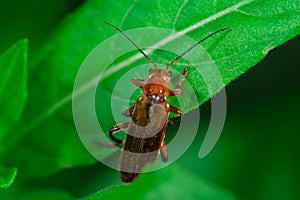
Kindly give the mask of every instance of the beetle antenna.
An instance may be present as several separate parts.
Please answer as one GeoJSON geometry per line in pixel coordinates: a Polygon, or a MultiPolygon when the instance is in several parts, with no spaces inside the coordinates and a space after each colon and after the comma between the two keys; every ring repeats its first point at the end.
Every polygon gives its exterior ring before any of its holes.
{"type": "Polygon", "coordinates": [[[109,23],[105,21],[102,21],[106,24],[112,27],[122,34],[126,39],[130,42],[138,49],[140,53],[142,53],[147,60],[155,67],[153,68],[157,68],[157,64],[144,52],[140,49],[142,48],[139,48],[137,44],[131,40],[132,39],[121,30],[112,24],[109,23]]]}
{"type": "Polygon", "coordinates": [[[221,29],[216,31],[210,34],[202,39],[186,50],[178,56],[173,60],[166,65],[166,69],[167,69],[174,63],[188,52],[201,43],[212,36],[216,34],[225,30],[231,30],[231,28],[223,28],[221,29]]]}

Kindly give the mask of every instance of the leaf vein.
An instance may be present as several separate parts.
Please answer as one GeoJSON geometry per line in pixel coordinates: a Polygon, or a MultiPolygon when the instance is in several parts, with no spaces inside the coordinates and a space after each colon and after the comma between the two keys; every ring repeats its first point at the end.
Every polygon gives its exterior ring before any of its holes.
{"type": "Polygon", "coordinates": [[[121,28],[124,23],[126,19],[131,11],[135,6],[138,0],[136,0],[132,3],[134,4],[131,4],[125,13],[122,19],[121,18],[120,26],[121,28]]]}
{"type": "Polygon", "coordinates": [[[184,0],[184,1],[179,8],[176,14],[175,18],[173,22],[173,28],[175,31],[175,26],[180,15],[185,5],[187,4],[188,0],[184,0]]]}

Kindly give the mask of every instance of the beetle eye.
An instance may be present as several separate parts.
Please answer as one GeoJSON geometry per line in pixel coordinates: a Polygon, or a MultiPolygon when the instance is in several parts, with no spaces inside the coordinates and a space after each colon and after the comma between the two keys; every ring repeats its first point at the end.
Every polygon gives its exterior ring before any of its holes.
{"type": "Polygon", "coordinates": [[[170,70],[169,72],[169,76],[171,77],[172,76],[172,72],[170,70]]]}

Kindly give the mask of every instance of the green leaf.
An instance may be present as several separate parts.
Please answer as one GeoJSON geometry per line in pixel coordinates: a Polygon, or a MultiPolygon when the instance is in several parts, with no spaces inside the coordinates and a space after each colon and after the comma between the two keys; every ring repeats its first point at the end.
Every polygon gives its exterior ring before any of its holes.
{"type": "MultiPolygon", "coordinates": [[[[115,2],[103,0],[89,0],[79,9],[62,22],[45,45],[41,47],[38,55],[33,58],[33,63],[30,67],[30,96],[23,121],[14,131],[16,138],[5,145],[12,150],[2,161],[22,166],[22,174],[30,176],[48,173],[59,170],[67,166],[75,166],[89,164],[96,162],[84,148],[74,127],[71,108],[72,91],[75,78],[81,64],[94,47],[117,32],[100,21],[104,20],[113,23],[124,31],[141,27],[158,27],[171,29],[187,35],[195,40],[200,40],[212,32],[224,27],[232,27],[231,31],[219,33],[203,43],[202,47],[207,51],[221,75],[223,82],[217,82],[211,71],[211,60],[204,60],[200,63],[194,63],[195,68],[189,65],[189,73],[186,79],[192,86],[198,98],[197,105],[193,104],[189,97],[183,96],[186,100],[183,110],[187,112],[202,104],[228,84],[264,58],[270,50],[284,43],[293,37],[300,33],[299,22],[300,18],[299,11],[300,5],[293,0],[283,1],[279,0],[261,1],[249,0],[235,1],[185,1],[181,0],[169,1],[140,1],[130,0],[115,2]],[[197,72],[197,69],[209,78],[205,79],[197,72]],[[24,155],[22,159],[14,160],[20,155],[24,155]],[[17,144],[18,148],[12,148],[17,144]]],[[[133,59],[134,52],[122,56],[113,62],[111,69],[119,65],[119,70],[109,75],[104,83],[104,87],[99,87],[96,96],[98,117],[105,133],[114,123],[110,103],[112,90],[122,74],[131,69],[137,64],[148,63],[145,59],[133,59]]],[[[157,62],[165,64],[174,58],[174,54],[159,50],[151,53],[151,58],[157,62]]],[[[188,63],[183,59],[172,66],[171,70],[182,71],[182,66],[188,63]]],[[[144,35],[132,39],[138,43],[142,41],[146,42],[150,39],[144,35]]],[[[99,55],[99,59],[96,64],[100,71],[104,68],[102,61],[103,55],[99,55]]],[[[104,137],[104,133],[95,131],[93,139],[104,137]]],[[[82,83],[82,88],[88,88],[90,82],[82,83]]],[[[102,158],[108,155],[110,150],[98,157],[102,158]]],[[[116,49],[123,44],[111,44],[116,49]]],[[[130,87],[128,81],[128,86],[124,84],[124,91],[130,87]]],[[[190,52],[190,56],[197,56],[198,54],[190,52]]],[[[142,75],[135,73],[132,78],[142,75]]],[[[74,91],[79,94],[85,93],[81,91],[74,91]]],[[[124,38],[124,44],[128,43],[124,38]]],[[[171,103],[176,103],[171,99],[171,103]]]]}
{"type": "Polygon", "coordinates": [[[17,42],[0,57],[0,72],[1,76],[0,83],[0,108],[1,112],[0,119],[0,146],[3,147],[2,140],[9,130],[17,123],[21,116],[24,108],[27,97],[27,39],[17,42]]]}
{"type": "Polygon", "coordinates": [[[93,200],[116,199],[120,197],[125,197],[129,198],[133,200],[138,199],[186,199],[221,200],[231,200],[236,199],[231,193],[221,188],[202,179],[191,173],[185,171],[181,168],[175,165],[164,169],[150,174],[143,174],[134,182],[130,184],[123,184],[105,189],[97,193],[91,195],[83,199],[88,200],[93,200]]]}
{"type": "Polygon", "coordinates": [[[42,200],[40,199],[47,200],[54,200],[52,199],[61,200],[69,200],[74,199],[67,193],[62,191],[48,190],[44,190],[39,191],[35,191],[29,194],[24,195],[20,200],[42,200]]]}
{"type": "Polygon", "coordinates": [[[69,200],[74,199],[71,195],[66,192],[60,190],[52,189],[39,189],[31,191],[25,190],[15,191],[10,193],[4,194],[1,195],[1,199],[4,200],[10,200],[14,199],[23,200],[42,200],[40,199],[47,200],[54,200],[52,199],[61,200],[69,200]]]}
{"type": "Polygon", "coordinates": [[[0,188],[8,188],[13,182],[17,174],[17,169],[15,168],[8,168],[0,166],[0,188]]]}
{"type": "MultiPolygon", "coordinates": [[[[12,138],[14,135],[8,135],[9,130],[18,122],[22,114],[25,104],[27,97],[27,39],[16,42],[16,43],[9,49],[4,53],[0,56],[0,72],[1,76],[0,83],[0,108],[1,112],[0,119],[0,156],[5,153],[5,148],[3,147],[6,140],[4,140],[5,136],[12,138]]],[[[17,169],[0,166],[0,188],[7,188],[12,184],[17,173],[17,169]]]]}

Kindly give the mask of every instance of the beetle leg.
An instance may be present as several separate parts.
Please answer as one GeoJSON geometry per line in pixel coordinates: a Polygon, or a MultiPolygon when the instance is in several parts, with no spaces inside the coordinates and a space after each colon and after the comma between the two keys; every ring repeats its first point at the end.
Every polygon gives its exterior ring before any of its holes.
{"type": "Polygon", "coordinates": [[[181,85],[183,81],[184,80],[187,73],[187,67],[185,66],[183,71],[182,74],[181,74],[179,79],[176,83],[176,88],[178,89],[172,90],[171,89],[170,96],[175,96],[179,95],[183,93],[183,89],[181,85]]]}
{"type": "Polygon", "coordinates": [[[182,115],[182,111],[176,107],[175,107],[171,105],[170,106],[170,111],[174,113],[179,115],[180,116],[176,116],[172,118],[171,119],[171,123],[173,124],[178,123],[176,122],[180,120],[182,115]]]}
{"type": "Polygon", "coordinates": [[[171,124],[176,124],[179,120],[180,122],[181,116],[175,116],[177,117],[172,117],[171,120],[171,124]]]}
{"type": "Polygon", "coordinates": [[[107,142],[98,141],[94,144],[96,144],[101,147],[114,147],[117,145],[107,142]]]}
{"type": "Polygon", "coordinates": [[[168,158],[167,148],[164,138],[161,144],[160,153],[162,157],[162,161],[165,162],[167,162],[168,158]]]}
{"type": "Polygon", "coordinates": [[[125,123],[118,124],[112,127],[109,131],[109,136],[116,144],[116,145],[120,146],[119,145],[123,144],[123,141],[115,137],[113,134],[121,130],[128,128],[129,122],[125,122],[125,123]]]}
{"type": "Polygon", "coordinates": [[[144,80],[140,79],[131,79],[131,82],[135,85],[140,88],[142,88],[143,84],[144,84],[144,80]]]}
{"type": "Polygon", "coordinates": [[[129,108],[123,111],[122,114],[123,115],[127,117],[130,117],[135,107],[135,106],[136,105],[132,106],[129,108]]]}

